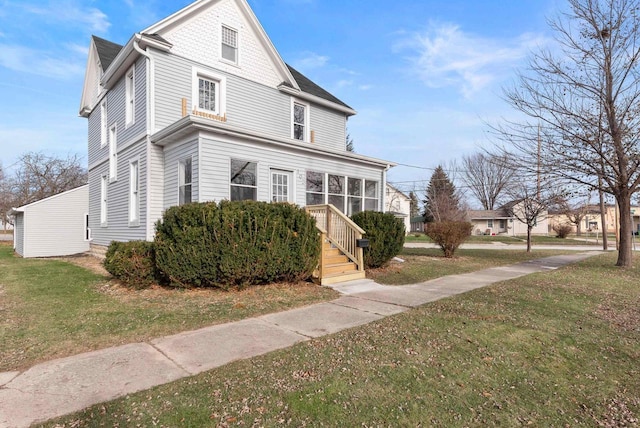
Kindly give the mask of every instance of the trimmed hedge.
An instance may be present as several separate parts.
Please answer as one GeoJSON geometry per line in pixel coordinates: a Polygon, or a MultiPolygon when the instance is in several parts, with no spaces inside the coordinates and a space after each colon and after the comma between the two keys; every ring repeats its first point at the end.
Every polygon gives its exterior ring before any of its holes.
{"type": "Polygon", "coordinates": [[[154,243],[145,241],[137,241],[121,242],[113,241],[108,247],[103,265],[107,271],[126,285],[133,288],[140,289],[147,288],[157,282],[157,271],[155,266],[154,243]]]}
{"type": "Polygon", "coordinates": [[[223,201],[218,204],[214,202],[189,204],[169,208],[164,214],[163,219],[156,224],[156,262],[158,269],[171,285],[182,287],[218,287],[225,289],[234,286],[242,286],[282,281],[295,281],[308,279],[317,265],[321,248],[319,236],[313,219],[302,209],[290,204],[284,204],[249,201],[235,202],[223,201]]]}
{"type": "Polygon", "coordinates": [[[440,247],[443,252],[445,257],[449,258],[453,257],[456,250],[470,235],[474,225],[468,222],[448,221],[442,222],[425,223],[425,233],[440,247]]]}
{"type": "Polygon", "coordinates": [[[364,211],[353,215],[351,219],[366,232],[365,236],[370,242],[369,247],[364,249],[364,258],[365,268],[376,268],[382,266],[398,254],[399,254],[403,247],[405,238],[405,230],[403,222],[392,214],[372,211],[364,211]]]}

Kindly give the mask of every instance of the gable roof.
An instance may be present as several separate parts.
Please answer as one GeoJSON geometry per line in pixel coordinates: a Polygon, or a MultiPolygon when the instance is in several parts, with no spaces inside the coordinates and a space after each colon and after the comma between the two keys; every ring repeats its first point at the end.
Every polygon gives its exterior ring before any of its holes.
{"type": "Polygon", "coordinates": [[[315,83],[298,71],[292,67],[288,64],[286,64],[293,77],[302,91],[315,96],[337,104],[350,109],[352,108],[346,104],[330,93],[315,83]]]}
{"type": "Polygon", "coordinates": [[[123,46],[112,42],[94,35],[92,35],[93,42],[94,42],[103,71],[105,71],[111,64],[117,55],[121,50],[123,46]]]}
{"type": "Polygon", "coordinates": [[[479,220],[502,219],[507,219],[511,217],[506,210],[501,208],[496,210],[467,210],[467,217],[471,220],[479,220]]]}

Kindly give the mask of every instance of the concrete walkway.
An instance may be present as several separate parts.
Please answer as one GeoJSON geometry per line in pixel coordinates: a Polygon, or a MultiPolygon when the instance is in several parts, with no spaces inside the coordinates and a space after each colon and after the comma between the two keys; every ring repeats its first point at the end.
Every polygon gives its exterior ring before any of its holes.
{"type": "Polygon", "coordinates": [[[105,349],[41,363],[23,372],[0,373],[0,427],[22,427],[81,410],[92,405],[210,370],[236,360],[249,358],[291,346],[297,343],[368,323],[434,301],[501,281],[550,270],[591,257],[597,252],[589,252],[550,257],[503,267],[492,268],[468,274],[448,276],[418,284],[403,286],[382,286],[370,280],[359,280],[334,286],[343,296],[333,301],[168,336],[145,343],[137,343],[105,349]]]}

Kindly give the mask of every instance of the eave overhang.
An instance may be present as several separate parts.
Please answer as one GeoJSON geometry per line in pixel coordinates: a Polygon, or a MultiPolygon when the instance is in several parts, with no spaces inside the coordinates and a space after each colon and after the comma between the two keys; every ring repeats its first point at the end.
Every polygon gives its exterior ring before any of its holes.
{"type": "Polygon", "coordinates": [[[188,115],[151,136],[151,141],[159,146],[163,146],[180,141],[192,134],[200,131],[244,139],[259,144],[307,154],[319,155],[329,158],[353,161],[383,169],[397,166],[397,163],[361,155],[349,152],[332,150],[318,147],[309,143],[302,143],[292,139],[277,138],[269,135],[249,131],[228,124],[196,116],[188,115]]]}
{"type": "Polygon", "coordinates": [[[282,84],[278,86],[278,90],[285,93],[293,96],[313,103],[319,105],[327,107],[344,113],[348,116],[352,116],[358,113],[355,110],[330,101],[319,97],[282,84]]]}

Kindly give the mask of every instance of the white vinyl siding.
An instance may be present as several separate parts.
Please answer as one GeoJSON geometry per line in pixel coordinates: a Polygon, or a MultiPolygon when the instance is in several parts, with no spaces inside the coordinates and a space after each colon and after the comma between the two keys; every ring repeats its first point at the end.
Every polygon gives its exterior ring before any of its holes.
{"type": "Polygon", "coordinates": [[[85,238],[86,229],[85,222],[88,198],[88,185],[79,187],[33,203],[22,207],[23,212],[16,216],[21,220],[16,225],[16,250],[24,257],[47,257],[71,255],[81,253],[89,250],[89,243],[85,238]]]}
{"type": "Polygon", "coordinates": [[[197,202],[202,200],[199,197],[199,183],[200,177],[198,151],[198,146],[197,141],[187,141],[187,142],[175,144],[165,148],[164,155],[164,172],[165,176],[164,183],[164,210],[172,206],[179,205],[180,167],[180,161],[190,157],[191,161],[191,202],[197,202]]]}
{"type": "MultiPolygon", "coordinates": [[[[154,132],[172,124],[182,117],[182,99],[186,98],[190,110],[197,106],[196,80],[193,76],[198,74],[215,78],[224,78],[225,86],[221,93],[225,98],[219,114],[226,115],[227,124],[263,134],[281,138],[293,138],[292,97],[283,93],[274,87],[270,87],[218,70],[210,69],[174,55],[153,51],[156,77],[155,108],[156,115],[154,132]]],[[[344,113],[311,103],[301,102],[308,105],[307,142],[311,131],[314,131],[314,141],[317,146],[335,150],[345,150],[346,138],[346,117],[344,113]]]]}

